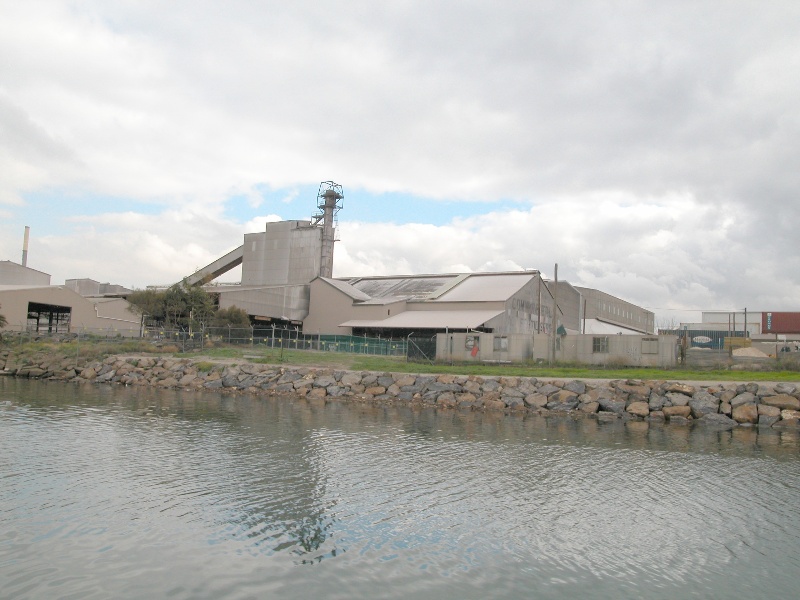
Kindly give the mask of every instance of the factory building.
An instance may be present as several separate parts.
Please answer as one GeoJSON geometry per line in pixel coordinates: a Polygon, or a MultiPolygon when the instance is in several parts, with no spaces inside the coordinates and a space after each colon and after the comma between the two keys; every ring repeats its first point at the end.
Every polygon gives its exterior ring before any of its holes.
{"type": "Polygon", "coordinates": [[[552,298],[538,271],[389,276],[336,279],[320,277],[310,283],[310,314],[304,319],[303,330],[308,333],[366,335],[372,337],[403,337],[413,333],[422,334],[448,331],[498,331],[521,334],[546,333],[552,331],[552,298]]]}
{"type": "Polygon", "coordinates": [[[142,316],[125,300],[118,297],[101,297],[87,298],[65,285],[50,285],[50,275],[18,264],[1,261],[0,270],[0,312],[7,320],[5,331],[23,331],[46,334],[61,334],[81,332],[108,335],[139,336],[142,316]]]}
{"type": "Polygon", "coordinates": [[[310,282],[318,276],[328,277],[332,275],[336,216],[342,205],[343,195],[341,185],[329,181],[320,183],[317,199],[318,213],[310,220],[296,220],[267,223],[264,232],[245,234],[243,244],[185,279],[188,285],[204,285],[237,266],[242,265],[241,284],[206,287],[219,295],[219,308],[237,307],[247,312],[258,323],[285,325],[302,323],[309,311],[310,282]]]}

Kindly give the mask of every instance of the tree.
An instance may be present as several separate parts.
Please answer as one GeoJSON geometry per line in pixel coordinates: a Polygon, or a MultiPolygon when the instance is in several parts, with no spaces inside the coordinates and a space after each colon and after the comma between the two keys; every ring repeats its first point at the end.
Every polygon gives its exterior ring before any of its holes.
{"type": "Polygon", "coordinates": [[[189,286],[185,280],[180,283],[174,285],[164,291],[146,290],[136,291],[128,296],[127,300],[138,308],[153,321],[167,327],[198,328],[209,322],[215,312],[215,302],[213,297],[200,286],[189,286]]]}
{"type": "Polygon", "coordinates": [[[226,309],[218,309],[211,320],[211,326],[216,327],[224,327],[228,326],[235,327],[250,327],[250,322],[249,317],[247,312],[235,306],[232,306],[226,309]]]}
{"type": "MultiPolygon", "coordinates": [[[[0,328],[3,327],[5,327],[7,325],[7,321],[5,317],[1,314],[0,315],[0,328]]],[[[1,309],[1,305],[0,307],[1,309]]]]}
{"type": "Polygon", "coordinates": [[[153,290],[137,290],[127,296],[126,300],[141,311],[147,317],[149,321],[160,324],[163,323],[165,315],[164,298],[164,292],[160,292],[153,290]]]}

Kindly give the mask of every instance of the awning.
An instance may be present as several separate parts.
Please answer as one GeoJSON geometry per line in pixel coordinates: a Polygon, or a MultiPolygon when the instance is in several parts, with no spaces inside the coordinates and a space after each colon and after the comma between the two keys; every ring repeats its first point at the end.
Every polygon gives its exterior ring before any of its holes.
{"type": "Polygon", "coordinates": [[[353,319],[340,324],[340,327],[369,328],[424,329],[470,329],[479,327],[488,321],[502,314],[503,310],[449,310],[445,311],[407,311],[379,320],[363,320],[353,319]]]}

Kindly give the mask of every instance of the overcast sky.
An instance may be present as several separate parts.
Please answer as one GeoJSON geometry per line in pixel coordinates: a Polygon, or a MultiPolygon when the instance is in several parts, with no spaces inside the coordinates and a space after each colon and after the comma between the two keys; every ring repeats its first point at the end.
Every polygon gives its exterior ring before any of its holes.
{"type": "Polygon", "coordinates": [[[699,310],[800,310],[800,1],[784,1],[435,1],[114,1],[75,2],[0,0],[0,260],[20,261],[25,224],[32,227],[28,266],[50,273],[54,284],[82,276],[133,287],[174,282],[242,243],[243,233],[263,230],[266,220],[309,218],[315,210],[318,184],[329,179],[343,185],[345,196],[334,260],[334,276],[497,270],[533,268],[576,284],[594,287],[653,310],[660,321],[699,319],[699,310]]]}

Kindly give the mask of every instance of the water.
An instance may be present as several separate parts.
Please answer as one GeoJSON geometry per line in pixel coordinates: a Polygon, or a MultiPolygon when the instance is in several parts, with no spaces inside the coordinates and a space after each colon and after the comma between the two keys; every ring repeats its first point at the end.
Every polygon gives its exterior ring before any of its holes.
{"type": "Polygon", "coordinates": [[[714,598],[795,597],[800,570],[800,443],[795,432],[743,430],[723,432],[645,424],[378,408],[118,387],[84,386],[0,378],[0,598],[307,598],[714,598]]]}

